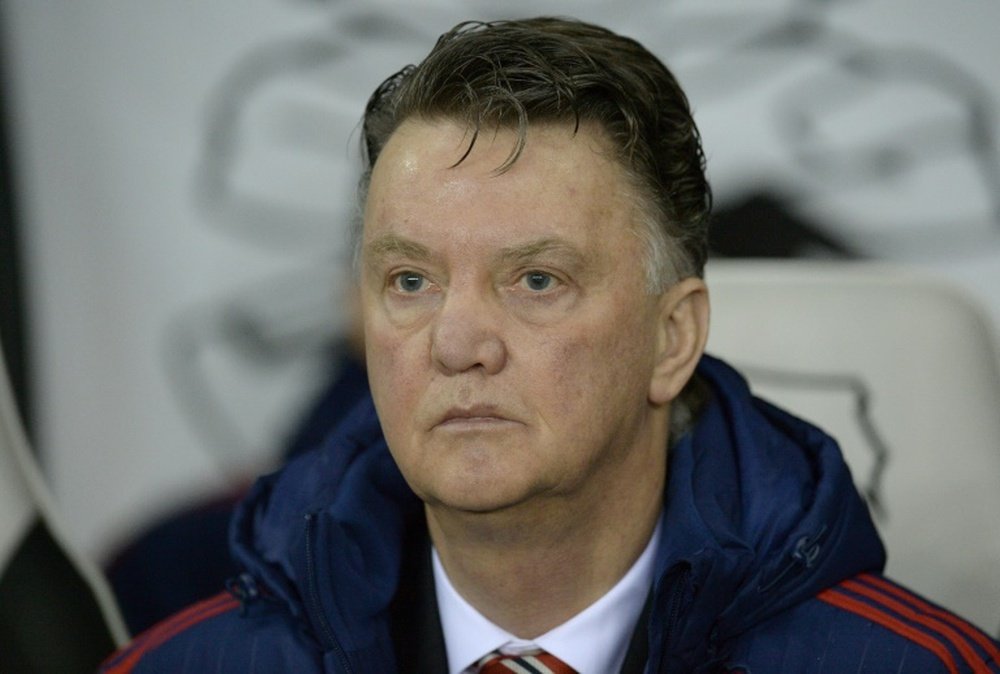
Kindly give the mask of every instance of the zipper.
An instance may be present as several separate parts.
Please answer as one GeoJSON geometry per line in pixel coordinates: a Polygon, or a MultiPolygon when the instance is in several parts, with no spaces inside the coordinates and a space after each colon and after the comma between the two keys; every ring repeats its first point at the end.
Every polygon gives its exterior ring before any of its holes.
{"type": "Polygon", "coordinates": [[[307,573],[307,594],[306,599],[307,609],[314,622],[319,628],[319,634],[324,650],[333,651],[336,657],[347,674],[351,673],[352,669],[343,648],[327,620],[321,604],[318,586],[317,566],[315,560],[316,551],[315,540],[315,532],[317,524],[316,513],[307,513],[306,518],[306,536],[305,540],[307,573]]]}
{"type": "MultiPolygon", "coordinates": [[[[669,595],[663,612],[664,618],[664,628],[661,638],[659,639],[660,649],[657,666],[657,671],[662,670],[663,660],[667,655],[676,628],[679,623],[684,602],[688,594],[687,590],[688,580],[691,574],[691,569],[689,565],[683,563],[676,571],[668,572],[665,582],[669,579],[670,585],[669,595]],[[673,579],[668,578],[673,575],[673,579]]],[[[652,663],[647,662],[647,667],[652,663]]]]}

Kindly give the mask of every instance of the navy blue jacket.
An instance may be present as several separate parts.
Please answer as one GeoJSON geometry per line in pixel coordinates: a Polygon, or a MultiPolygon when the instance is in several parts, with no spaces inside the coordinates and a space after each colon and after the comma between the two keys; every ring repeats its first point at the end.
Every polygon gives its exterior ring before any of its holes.
{"type": "MultiPolygon", "coordinates": [[[[1000,672],[998,645],[969,624],[883,578],[884,550],[835,442],[814,427],[752,396],[742,378],[724,363],[706,356],[697,370],[713,392],[695,427],[670,449],[663,540],[645,622],[637,628],[648,644],[647,673],[743,672],[765,674],[788,672],[1000,672]]],[[[227,592],[197,605],[150,630],[105,663],[105,672],[388,673],[409,670],[396,664],[388,609],[399,587],[405,535],[422,524],[422,504],[409,489],[390,456],[370,400],[365,400],[322,446],[259,481],[237,511],[231,527],[231,548],[246,573],[227,592]]]]}

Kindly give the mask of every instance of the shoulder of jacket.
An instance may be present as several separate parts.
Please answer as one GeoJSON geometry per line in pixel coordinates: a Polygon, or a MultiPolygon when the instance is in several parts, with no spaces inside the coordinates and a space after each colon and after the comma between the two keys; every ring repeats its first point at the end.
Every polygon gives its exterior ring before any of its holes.
{"type": "Polygon", "coordinates": [[[213,671],[219,672],[292,671],[300,672],[321,671],[319,651],[285,611],[255,601],[248,611],[240,601],[228,593],[224,592],[193,605],[147,630],[107,659],[98,671],[102,674],[143,674],[147,672],[180,672],[213,671]]]}
{"type": "Polygon", "coordinates": [[[868,573],[858,575],[820,593],[815,599],[877,628],[882,632],[920,647],[924,653],[936,661],[941,671],[958,672],[1000,672],[1000,644],[966,620],[881,575],[868,573]]]}
{"type": "Polygon", "coordinates": [[[806,601],[771,618],[735,639],[728,663],[731,671],[801,672],[806,671],[874,673],[889,671],[956,674],[968,672],[979,674],[1000,673],[1000,644],[967,621],[880,575],[865,573],[846,580],[806,601]]]}

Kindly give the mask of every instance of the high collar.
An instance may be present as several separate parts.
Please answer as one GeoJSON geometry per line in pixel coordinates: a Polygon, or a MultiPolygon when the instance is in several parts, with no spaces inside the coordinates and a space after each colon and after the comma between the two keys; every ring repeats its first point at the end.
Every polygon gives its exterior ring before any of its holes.
{"type": "Polygon", "coordinates": [[[677,607],[672,624],[651,624],[650,661],[663,663],[666,671],[690,671],[724,657],[727,642],[769,617],[858,572],[881,569],[886,561],[883,546],[835,441],[815,427],[751,395],[745,380],[725,363],[705,355],[697,370],[711,388],[711,397],[693,429],[672,446],[669,460],[664,529],[667,533],[658,564],[657,605],[677,607]]]}

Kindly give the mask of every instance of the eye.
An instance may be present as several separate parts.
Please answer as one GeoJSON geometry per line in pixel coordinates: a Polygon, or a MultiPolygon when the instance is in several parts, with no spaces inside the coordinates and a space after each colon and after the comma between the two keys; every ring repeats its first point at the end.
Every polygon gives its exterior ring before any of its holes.
{"type": "Polygon", "coordinates": [[[540,271],[530,271],[522,276],[521,283],[528,289],[534,292],[542,292],[551,289],[557,282],[555,278],[550,274],[540,271]]]}
{"type": "Polygon", "coordinates": [[[424,289],[427,284],[426,278],[421,274],[414,272],[402,272],[392,276],[392,285],[394,289],[403,293],[415,293],[424,289]]]}

